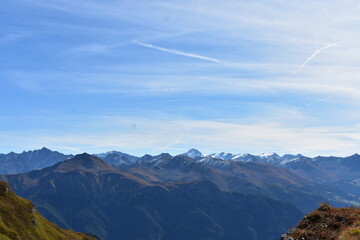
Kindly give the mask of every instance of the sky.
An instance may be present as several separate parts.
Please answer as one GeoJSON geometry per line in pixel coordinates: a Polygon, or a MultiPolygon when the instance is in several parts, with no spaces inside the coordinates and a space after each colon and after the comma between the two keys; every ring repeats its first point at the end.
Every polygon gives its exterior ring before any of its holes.
{"type": "Polygon", "coordinates": [[[194,147],[205,153],[224,152],[260,154],[266,152],[302,154],[310,156],[325,155],[347,156],[360,151],[360,2],[353,0],[330,1],[320,0],[256,0],[252,1],[238,0],[217,1],[213,0],[105,0],[1,0],[0,8],[0,152],[18,152],[45,147],[65,153],[120,151],[136,155],[168,153],[177,154],[194,147]]]}

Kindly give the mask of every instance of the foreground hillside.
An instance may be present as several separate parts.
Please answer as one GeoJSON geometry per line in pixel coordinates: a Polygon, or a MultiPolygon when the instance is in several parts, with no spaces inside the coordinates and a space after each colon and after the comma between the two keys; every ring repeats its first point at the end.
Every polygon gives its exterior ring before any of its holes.
{"type": "Polygon", "coordinates": [[[121,235],[121,240],[153,240],[214,239],[223,240],[240,239],[253,240],[276,240],[280,235],[297,222],[304,215],[294,205],[246,193],[234,193],[222,191],[212,182],[202,180],[183,183],[177,183],[151,182],[128,173],[113,168],[97,157],[86,154],[82,154],[48,168],[31,172],[26,174],[12,175],[4,177],[18,194],[32,200],[43,215],[61,226],[83,232],[91,233],[107,240],[118,240],[121,235]]]}
{"type": "Polygon", "coordinates": [[[73,240],[92,240],[92,238],[80,233],[76,233],[72,231],[62,229],[47,220],[38,213],[34,208],[33,204],[29,201],[17,196],[4,181],[0,181],[0,239],[3,240],[50,240],[54,239],[58,240],[62,239],[73,240]]]}
{"type": "Polygon", "coordinates": [[[296,239],[313,240],[360,240],[360,208],[333,208],[326,204],[322,204],[318,209],[305,216],[296,227],[292,229],[286,234],[281,237],[281,240],[292,240],[296,239]]]}

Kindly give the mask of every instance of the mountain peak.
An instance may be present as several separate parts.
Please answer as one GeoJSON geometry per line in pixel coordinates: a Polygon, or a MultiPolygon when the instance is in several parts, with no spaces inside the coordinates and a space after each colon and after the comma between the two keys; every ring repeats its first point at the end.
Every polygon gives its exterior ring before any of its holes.
{"type": "Polygon", "coordinates": [[[200,157],[204,157],[204,155],[198,150],[193,148],[191,149],[185,153],[183,154],[181,154],[187,156],[191,158],[200,157]]]}
{"type": "Polygon", "coordinates": [[[115,170],[115,169],[103,161],[103,160],[96,156],[88,154],[89,153],[82,153],[84,154],[79,154],[72,158],[63,162],[58,163],[54,166],[56,170],[65,171],[74,170],[95,171],[111,171],[115,170]]]}
{"type": "Polygon", "coordinates": [[[94,154],[97,156],[101,158],[104,158],[110,155],[121,155],[125,154],[120,151],[112,150],[113,151],[109,151],[102,153],[94,154]]]}
{"type": "Polygon", "coordinates": [[[270,153],[263,153],[259,156],[261,157],[266,158],[279,158],[280,157],[277,153],[273,152],[268,152],[270,153]]]}

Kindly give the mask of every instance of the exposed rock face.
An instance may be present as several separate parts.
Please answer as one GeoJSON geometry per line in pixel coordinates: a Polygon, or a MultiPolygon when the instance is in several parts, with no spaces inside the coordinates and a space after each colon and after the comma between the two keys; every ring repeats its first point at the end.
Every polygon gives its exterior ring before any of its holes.
{"type": "Polygon", "coordinates": [[[285,235],[283,235],[280,240],[295,240],[293,238],[285,235]]]}
{"type": "Polygon", "coordinates": [[[325,203],[316,210],[307,215],[299,222],[297,226],[293,228],[287,233],[281,236],[280,240],[293,240],[297,239],[302,240],[360,240],[360,208],[334,208],[325,203]]]}
{"type": "Polygon", "coordinates": [[[0,182],[0,196],[7,197],[8,197],[8,196],[10,189],[8,185],[4,182],[0,182]]]}

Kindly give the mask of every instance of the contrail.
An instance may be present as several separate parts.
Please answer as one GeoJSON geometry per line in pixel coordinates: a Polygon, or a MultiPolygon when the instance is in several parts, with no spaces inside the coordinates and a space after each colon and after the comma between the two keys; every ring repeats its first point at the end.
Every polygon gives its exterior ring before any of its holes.
{"type": "Polygon", "coordinates": [[[340,95],[338,94],[337,94],[323,98],[317,100],[309,103],[304,106],[308,106],[321,102],[323,102],[336,97],[340,95]]]}
{"type": "Polygon", "coordinates": [[[301,68],[305,67],[307,64],[309,62],[318,54],[322,51],[328,48],[332,47],[336,45],[336,43],[331,43],[333,44],[329,44],[315,51],[311,56],[307,58],[305,62],[301,65],[301,68]]]}
{"type": "Polygon", "coordinates": [[[192,53],[188,53],[173,49],[170,49],[164,48],[150,44],[144,43],[136,40],[132,41],[137,44],[145,47],[154,49],[170,53],[178,55],[180,55],[195,58],[209,61],[214,62],[220,62],[220,60],[213,58],[208,57],[195,54],[192,53]]]}

